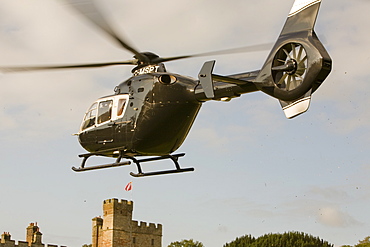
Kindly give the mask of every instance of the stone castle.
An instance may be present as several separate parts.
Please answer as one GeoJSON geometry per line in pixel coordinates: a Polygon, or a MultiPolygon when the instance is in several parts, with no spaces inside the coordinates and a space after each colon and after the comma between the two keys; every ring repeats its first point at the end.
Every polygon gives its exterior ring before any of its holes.
{"type": "MultiPolygon", "coordinates": [[[[113,199],[103,200],[103,217],[96,217],[92,219],[92,247],[162,247],[162,225],[158,224],[134,221],[132,218],[133,206],[133,201],[113,199]]],[[[43,244],[42,241],[42,235],[37,224],[31,223],[26,229],[26,241],[18,241],[18,245],[14,240],[11,240],[11,234],[6,232],[1,236],[0,247],[58,247],[57,245],[43,244]]]]}
{"type": "Polygon", "coordinates": [[[156,225],[153,223],[140,222],[132,220],[133,202],[124,200],[112,199],[103,201],[103,218],[97,217],[92,219],[92,247],[161,247],[162,243],[162,225],[160,224],[156,225]]]}

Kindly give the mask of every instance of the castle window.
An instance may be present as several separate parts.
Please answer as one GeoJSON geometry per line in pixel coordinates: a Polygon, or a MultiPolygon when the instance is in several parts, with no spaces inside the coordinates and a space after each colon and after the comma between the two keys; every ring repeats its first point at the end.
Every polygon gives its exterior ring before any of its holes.
{"type": "Polygon", "coordinates": [[[134,244],[136,243],[136,239],[137,238],[133,237],[133,240],[132,240],[134,244]]]}
{"type": "Polygon", "coordinates": [[[154,246],[154,239],[151,240],[151,245],[154,246]]]}

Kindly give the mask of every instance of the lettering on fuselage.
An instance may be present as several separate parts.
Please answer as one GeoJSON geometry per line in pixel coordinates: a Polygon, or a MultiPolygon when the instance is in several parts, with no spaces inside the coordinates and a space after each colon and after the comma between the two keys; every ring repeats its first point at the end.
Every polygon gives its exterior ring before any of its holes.
{"type": "Polygon", "coordinates": [[[159,66],[150,65],[142,68],[140,68],[138,69],[133,72],[133,75],[136,76],[144,74],[154,73],[158,72],[158,70],[159,66]]]}

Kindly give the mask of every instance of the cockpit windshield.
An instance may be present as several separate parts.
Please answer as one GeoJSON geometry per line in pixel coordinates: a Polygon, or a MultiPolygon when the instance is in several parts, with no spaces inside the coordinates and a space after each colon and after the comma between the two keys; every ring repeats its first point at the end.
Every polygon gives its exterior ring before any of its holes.
{"type": "Polygon", "coordinates": [[[123,94],[119,95],[103,98],[99,100],[92,104],[92,105],[88,110],[85,115],[81,127],[81,131],[94,126],[102,124],[109,121],[113,121],[119,118],[123,117],[127,100],[128,102],[128,95],[123,94]]]}
{"type": "Polygon", "coordinates": [[[97,103],[94,103],[89,109],[86,113],[85,115],[81,129],[83,130],[90,127],[95,125],[96,116],[97,112],[97,103]]]}

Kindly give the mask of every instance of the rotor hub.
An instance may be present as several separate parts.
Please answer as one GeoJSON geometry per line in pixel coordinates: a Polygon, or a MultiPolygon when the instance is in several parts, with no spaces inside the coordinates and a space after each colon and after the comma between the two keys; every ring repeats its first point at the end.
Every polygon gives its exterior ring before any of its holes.
{"type": "Polygon", "coordinates": [[[292,60],[288,60],[285,65],[287,68],[286,73],[289,75],[293,75],[297,72],[298,64],[296,60],[294,59],[290,59],[292,60]]]}
{"type": "Polygon", "coordinates": [[[274,58],[273,64],[271,69],[273,79],[276,86],[281,89],[285,91],[291,91],[296,89],[301,86],[305,78],[308,66],[308,59],[306,51],[302,44],[296,43],[288,43],[281,47],[277,52],[274,58]]]}
{"type": "Polygon", "coordinates": [[[138,55],[134,55],[134,58],[138,60],[137,64],[140,65],[149,65],[153,63],[153,61],[159,58],[160,58],[157,54],[150,52],[140,52],[140,58],[138,55]]]}

